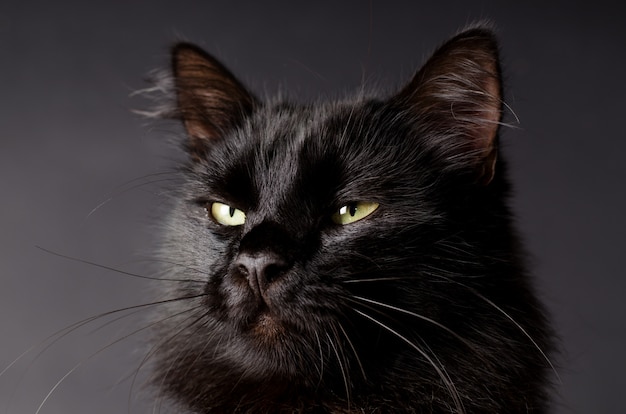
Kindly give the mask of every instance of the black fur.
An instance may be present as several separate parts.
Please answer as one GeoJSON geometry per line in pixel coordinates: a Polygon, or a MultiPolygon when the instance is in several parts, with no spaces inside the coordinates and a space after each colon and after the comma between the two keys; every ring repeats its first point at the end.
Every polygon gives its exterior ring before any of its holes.
{"type": "Polygon", "coordinates": [[[168,278],[179,279],[164,288],[167,297],[180,298],[161,309],[155,342],[155,386],[181,409],[197,413],[272,413],[276,412],[355,413],[542,413],[546,411],[552,334],[527,276],[522,251],[507,205],[509,187],[497,144],[502,100],[496,42],[488,29],[478,27],[462,32],[439,49],[402,91],[388,98],[363,97],[337,102],[302,105],[258,101],[217,61],[192,45],[180,44],[173,51],[173,70],[177,107],[171,112],[182,120],[188,134],[189,165],[173,211],[167,221],[161,253],[168,278]],[[372,214],[349,225],[336,224],[331,218],[340,207],[369,201],[380,205],[372,214]],[[220,225],[211,215],[211,204],[218,201],[246,213],[245,224],[237,226],[220,225]]]}

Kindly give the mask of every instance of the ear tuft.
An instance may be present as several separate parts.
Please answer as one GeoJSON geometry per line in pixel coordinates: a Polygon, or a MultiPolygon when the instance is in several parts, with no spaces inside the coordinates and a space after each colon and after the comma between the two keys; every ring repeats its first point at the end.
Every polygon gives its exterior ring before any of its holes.
{"type": "Polygon", "coordinates": [[[174,47],[172,53],[172,62],[177,102],[177,111],[183,122],[189,138],[189,146],[190,155],[196,160],[205,158],[207,147],[211,141],[223,137],[226,133],[239,125],[245,117],[251,114],[257,104],[256,100],[236,78],[217,60],[193,44],[181,43],[174,47]]]}

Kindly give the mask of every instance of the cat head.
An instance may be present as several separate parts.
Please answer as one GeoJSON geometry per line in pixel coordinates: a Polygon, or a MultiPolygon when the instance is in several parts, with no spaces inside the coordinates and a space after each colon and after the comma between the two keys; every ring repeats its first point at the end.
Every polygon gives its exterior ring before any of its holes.
{"type": "Polygon", "coordinates": [[[508,375],[502,359],[515,343],[537,367],[536,349],[498,306],[510,306],[519,322],[538,317],[535,302],[523,277],[523,271],[505,202],[506,182],[498,153],[498,132],[501,121],[502,97],[497,43],[489,30],[477,26],[458,35],[439,48],[406,85],[390,97],[361,97],[342,101],[306,104],[260,101],[218,61],[194,45],[180,44],[173,49],[173,78],[177,105],[174,113],[184,124],[189,161],[177,204],[168,222],[162,251],[172,283],[167,292],[176,299],[167,306],[160,323],[158,383],[179,401],[202,412],[211,406],[254,408],[256,404],[295,404],[294,400],[334,405],[388,398],[373,391],[382,389],[419,400],[438,400],[442,406],[460,406],[482,382],[508,375]],[[500,347],[507,351],[485,352],[500,347]]]}

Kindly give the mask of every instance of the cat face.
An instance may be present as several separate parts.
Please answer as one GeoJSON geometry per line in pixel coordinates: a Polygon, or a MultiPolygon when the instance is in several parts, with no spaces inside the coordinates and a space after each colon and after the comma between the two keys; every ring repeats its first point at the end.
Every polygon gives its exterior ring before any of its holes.
{"type": "MultiPolygon", "coordinates": [[[[282,374],[302,376],[302,362],[292,360],[310,355],[305,367],[312,366],[318,357],[317,341],[331,332],[335,335],[344,328],[342,320],[352,305],[346,283],[388,276],[389,269],[383,272],[373,263],[406,257],[402,250],[411,246],[399,246],[395,253],[372,241],[420,222],[419,213],[402,222],[394,208],[417,208],[414,194],[397,194],[397,177],[389,160],[401,161],[402,148],[384,141],[368,120],[369,115],[381,117],[379,104],[368,102],[318,109],[269,107],[260,111],[226,139],[217,142],[206,152],[207,161],[191,166],[194,170],[185,192],[190,196],[183,204],[184,215],[175,226],[186,228],[176,243],[193,246],[194,268],[206,269],[207,274],[197,288],[206,293],[203,306],[210,310],[209,318],[223,325],[218,331],[224,332],[249,354],[255,356],[252,368],[258,368],[256,375],[282,374]],[[341,127],[352,113],[349,131],[341,127]],[[310,348],[305,354],[293,351],[304,345],[310,348]],[[357,135],[358,125],[365,126],[368,132],[357,135]]],[[[407,186],[417,175],[407,173],[401,179],[407,186]]],[[[238,357],[234,364],[244,363],[238,357]]],[[[428,209],[422,206],[422,215],[428,209]]]]}
{"type": "MultiPolygon", "coordinates": [[[[256,412],[305,410],[301,404],[329,411],[347,412],[353,409],[394,409],[424,407],[455,407],[458,413],[473,399],[486,393],[483,383],[500,379],[488,392],[513,394],[513,382],[535,376],[545,365],[528,336],[543,337],[543,321],[527,284],[505,202],[507,187],[500,162],[496,163],[501,101],[496,45],[490,33],[480,28],[460,34],[438,50],[405,88],[387,99],[364,97],[338,102],[301,105],[257,101],[220,63],[194,46],[183,44],[174,49],[174,78],[177,96],[177,114],[186,127],[190,160],[178,201],[168,221],[162,251],[170,284],[166,290],[174,299],[162,312],[157,346],[157,381],[166,393],[198,412],[241,409],[256,412]],[[513,350],[529,354],[515,357],[530,369],[513,373],[501,359],[513,350]],[[389,394],[402,395],[410,404],[389,402],[389,394]]],[[[528,405],[533,398],[516,396],[528,405]]],[[[541,382],[541,374],[528,387],[541,382]]]]}

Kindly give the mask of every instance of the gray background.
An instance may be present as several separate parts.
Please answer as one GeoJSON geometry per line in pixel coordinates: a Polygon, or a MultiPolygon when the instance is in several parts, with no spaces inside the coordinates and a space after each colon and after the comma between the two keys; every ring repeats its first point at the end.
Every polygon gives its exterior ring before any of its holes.
{"type": "Polygon", "coordinates": [[[626,193],[624,189],[626,140],[624,125],[626,14],[616,2],[520,2],[452,1],[391,3],[376,0],[357,2],[142,2],[2,2],[0,14],[0,370],[33,345],[37,346],[0,375],[0,413],[33,413],[59,379],[72,370],[47,401],[40,413],[149,413],[158,402],[142,401],[141,376],[133,383],[133,374],[145,354],[140,345],[142,332],[114,343],[145,324],[142,312],[117,320],[103,318],[50,343],[45,337],[91,315],[145,302],[151,283],[97,267],[60,258],[36,247],[135,272],[144,268],[141,253],[152,241],[145,225],[153,220],[162,200],[151,181],[170,178],[166,175],[149,175],[171,169],[173,154],[164,143],[178,132],[174,126],[151,128],[129,110],[144,103],[130,93],[146,86],[142,79],[151,69],[166,65],[168,47],[177,39],[193,40],[218,56],[256,92],[273,94],[280,88],[293,91],[302,99],[354,90],[364,81],[387,89],[402,85],[433,48],[471,20],[490,18],[499,28],[506,76],[507,100],[521,121],[517,129],[504,131],[503,140],[516,186],[514,206],[533,257],[533,265],[542,296],[548,304],[562,341],[563,354],[557,361],[561,378],[555,402],[556,413],[626,413],[626,316],[624,271],[626,193]],[[111,199],[91,215],[92,209],[111,199]]]}

